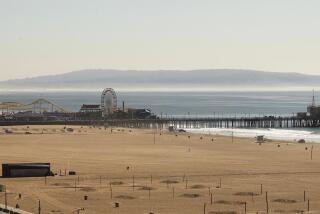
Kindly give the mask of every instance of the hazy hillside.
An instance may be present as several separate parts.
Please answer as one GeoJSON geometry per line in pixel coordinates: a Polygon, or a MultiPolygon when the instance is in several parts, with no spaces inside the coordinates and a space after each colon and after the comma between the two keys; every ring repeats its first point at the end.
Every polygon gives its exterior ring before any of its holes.
{"type": "Polygon", "coordinates": [[[172,88],[177,87],[204,87],[208,88],[227,87],[280,87],[284,86],[297,87],[301,87],[316,86],[320,84],[320,76],[310,75],[306,75],[295,73],[282,73],[247,70],[217,69],[215,70],[190,70],[186,71],[170,70],[147,71],[127,70],[84,70],[76,71],[59,75],[43,76],[31,78],[11,80],[0,82],[0,88],[75,88],[94,88],[113,87],[138,88],[151,87],[168,87],[172,88]]]}

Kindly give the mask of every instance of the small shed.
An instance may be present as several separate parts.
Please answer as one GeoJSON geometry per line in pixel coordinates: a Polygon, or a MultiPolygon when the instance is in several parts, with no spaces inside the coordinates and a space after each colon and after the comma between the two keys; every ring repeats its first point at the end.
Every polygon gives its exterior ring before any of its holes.
{"type": "Polygon", "coordinates": [[[8,178],[17,177],[37,177],[52,176],[53,174],[50,169],[50,163],[11,163],[7,164],[2,164],[2,177],[8,178]]]}

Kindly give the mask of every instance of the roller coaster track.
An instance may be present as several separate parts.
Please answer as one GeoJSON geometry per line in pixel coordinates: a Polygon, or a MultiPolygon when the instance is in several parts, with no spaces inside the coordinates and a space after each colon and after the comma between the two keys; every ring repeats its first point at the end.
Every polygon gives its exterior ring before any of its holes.
{"type": "Polygon", "coordinates": [[[45,105],[49,105],[47,106],[51,107],[51,112],[55,111],[53,110],[60,112],[66,113],[71,112],[56,104],[51,101],[48,100],[44,98],[39,98],[41,99],[38,99],[29,104],[25,105],[27,107],[32,107],[33,109],[37,108],[41,111],[42,106],[45,105]]]}
{"type": "Polygon", "coordinates": [[[31,111],[34,113],[53,112],[58,112],[67,113],[71,112],[61,106],[56,104],[53,102],[44,98],[40,98],[28,104],[24,104],[16,102],[8,102],[0,103],[0,110],[15,111],[31,111]]]}

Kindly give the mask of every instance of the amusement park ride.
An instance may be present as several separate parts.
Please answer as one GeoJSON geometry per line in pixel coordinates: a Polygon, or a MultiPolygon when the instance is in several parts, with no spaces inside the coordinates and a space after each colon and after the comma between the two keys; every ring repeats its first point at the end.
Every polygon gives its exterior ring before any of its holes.
{"type": "Polygon", "coordinates": [[[97,120],[129,118],[136,118],[143,119],[152,116],[150,110],[144,109],[124,108],[124,102],[121,110],[117,106],[117,96],[115,91],[111,88],[107,88],[102,91],[101,97],[101,101],[100,105],[83,105],[79,112],[72,112],[58,105],[53,102],[43,98],[38,99],[28,104],[26,104],[15,102],[6,102],[0,103],[0,115],[3,115],[0,119],[5,120],[31,121],[35,120],[39,121],[43,120],[48,121],[57,120],[61,121],[62,120],[97,120]]]}
{"type": "Polygon", "coordinates": [[[101,97],[101,107],[102,117],[105,117],[111,114],[115,111],[116,111],[117,107],[117,97],[115,91],[111,88],[107,88],[103,90],[101,97]]]}
{"type": "Polygon", "coordinates": [[[3,114],[7,114],[21,112],[28,112],[36,114],[42,114],[45,112],[56,112],[67,113],[71,112],[58,105],[46,99],[42,98],[40,98],[28,104],[24,104],[16,102],[6,102],[0,103],[0,110],[3,114]]]}

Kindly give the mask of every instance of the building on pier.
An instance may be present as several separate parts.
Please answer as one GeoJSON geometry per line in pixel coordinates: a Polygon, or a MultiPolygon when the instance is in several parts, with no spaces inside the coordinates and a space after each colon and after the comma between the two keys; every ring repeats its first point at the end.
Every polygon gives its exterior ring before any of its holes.
{"type": "Polygon", "coordinates": [[[88,113],[97,112],[101,112],[101,110],[100,105],[94,104],[83,104],[80,109],[81,114],[82,113],[86,113],[90,112],[88,113]]]}
{"type": "Polygon", "coordinates": [[[299,112],[296,114],[296,118],[299,119],[304,119],[309,118],[315,120],[316,120],[320,119],[320,106],[316,104],[315,98],[314,91],[313,92],[312,102],[307,108],[307,112],[299,112]]]}
{"type": "Polygon", "coordinates": [[[314,92],[313,90],[313,94],[312,101],[311,105],[309,105],[307,110],[309,115],[310,115],[311,118],[320,118],[320,106],[318,105],[316,105],[315,97],[314,92]]]}
{"type": "Polygon", "coordinates": [[[153,114],[152,114],[151,110],[147,109],[141,109],[130,108],[126,109],[118,109],[115,111],[113,113],[110,117],[110,118],[115,119],[156,119],[156,116],[153,114]]]}
{"type": "Polygon", "coordinates": [[[311,118],[320,118],[320,106],[309,106],[308,108],[308,112],[311,118]]]}

